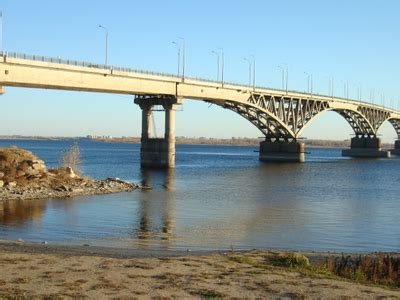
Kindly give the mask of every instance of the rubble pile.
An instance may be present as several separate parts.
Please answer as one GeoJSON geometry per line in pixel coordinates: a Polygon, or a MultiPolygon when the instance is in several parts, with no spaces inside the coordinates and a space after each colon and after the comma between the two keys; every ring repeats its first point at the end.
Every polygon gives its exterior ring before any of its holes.
{"type": "Polygon", "coordinates": [[[138,188],[137,184],[130,183],[114,178],[110,178],[103,180],[94,180],[87,177],[77,175],[71,167],[65,167],[47,170],[45,163],[29,151],[15,147],[0,148],[0,201],[18,199],[32,199],[60,197],[69,197],[79,195],[101,194],[128,191],[138,188]]]}

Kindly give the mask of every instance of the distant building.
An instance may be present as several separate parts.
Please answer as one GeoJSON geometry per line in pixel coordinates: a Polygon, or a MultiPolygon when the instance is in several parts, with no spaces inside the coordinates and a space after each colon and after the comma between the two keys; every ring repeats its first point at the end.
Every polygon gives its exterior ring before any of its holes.
{"type": "Polygon", "coordinates": [[[87,135],[86,138],[89,139],[95,140],[102,139],[112,139],[113,137],[109,135],[87,135]]]}

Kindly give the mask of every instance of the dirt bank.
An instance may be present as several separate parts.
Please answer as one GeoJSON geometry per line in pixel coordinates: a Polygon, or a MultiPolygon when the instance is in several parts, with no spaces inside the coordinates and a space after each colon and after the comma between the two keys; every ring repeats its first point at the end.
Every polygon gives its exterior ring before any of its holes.
{"type": "Polygon", "coordinates": [[[24,199],[38,199],[60,197],[68,197],[80,195],[100,194],[130,191],[139,187],[138,185],[131,183],[125,182],[116,178],[110,178],[103,180],[96,180],[76,174],[71,167],[64,167],[53,169],[47,169],[43,161],[29,151],[13,147],[8,148],[0,148],[0,201],[24,199]]]}
{"type": "Polygon", "coordinates": [[[322,273],[313,273],[306,270],[275,266],[267,258],[279,256],[282,252],[265,251],[196,253],[194,254],[181,252],[133,250],[78,247],[0,243],[0,298],[58,298],[122,299],[159,297],[180,298],[240,298],[323,299],[398,299],[400,294],[399,290],[363,284],[322,273]]]}

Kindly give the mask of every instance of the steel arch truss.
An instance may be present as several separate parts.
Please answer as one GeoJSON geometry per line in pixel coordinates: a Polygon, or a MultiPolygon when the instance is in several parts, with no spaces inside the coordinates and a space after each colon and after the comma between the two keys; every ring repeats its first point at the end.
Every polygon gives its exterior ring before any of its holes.
{"type": "Polygon", "coordinates": [[[395,119],[393,118],[388,120],[392,125],[394,128],[397,134],[399,140],[400,138],[400,119],[395,119]]]}
{"type": "Polygon", "coordinates": [[[375,136],[376,132],[373,128],[369,122],[364,116],[357,112],[352,110],[342,109],[344,110],[337,109],[333,110],[335,111],[345,118],[348,123],[352,128],[354,131],[356,136],[358,137],[375,136]]]}
{"type": "Polygon", "coordinates": [[[365,117],[374,131],[376,133],[382,124],[390,117],[390,113],[387,111],[371,107],[363,106],[359,106],[357,109],[359,113],[365,117]]]}
{"type": "Polygon", "coordinates": [[[231,101],[224,102],[224,107],[236,112],[251,122],[262,131],[266,138],[272,140],[291,140],[296,139],[304,126],[314,117],[321,112],[329,109],[329,105],[327,101],[316,99],[304,99],[279,96],[256,94],[252,94],[248,99],[246,103],[242,103],[231,101]]]}

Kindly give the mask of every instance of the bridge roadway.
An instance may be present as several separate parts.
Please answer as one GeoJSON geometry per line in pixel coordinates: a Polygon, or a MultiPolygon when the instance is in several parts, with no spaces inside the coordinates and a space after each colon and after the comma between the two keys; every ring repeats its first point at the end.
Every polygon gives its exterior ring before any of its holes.
{"type": "MultiPolygon", "coordinates": [[[[141,157],[142,166],[155,167],[173,167],[175,163],[175,106],[181,104],[183,98],[209,102],[238,113],[256,126],[265,135],[265,140],[260,143],[260,161],[304,161],[304,144],[298,140],[303,130],[316,116],[325,111],[334,111],[342,115],[354,130],[355,136],[351,141],[351,148],[343,151],[343,155],[358,157],[389,157],[391,152],[382,150],[380,140],[377,136],[377,131],[385,121],[390,121],[400,138],[400,112],[391,109],[369,103],[330,96],[266,88],[178,76],[88,63],[33,55],[0,52],[0,92],[4,92],[3,88],[8,86],[122,94],[135,95],[135,102],[142,108],[142,134],[141,157]],[[162,105],[165,110],[165,138],[151,138],[149,122],[151,111],[155,105],[162,105]]],[[[393,153],[400,154],[400,141],[396,141],[393,153]]]]}

